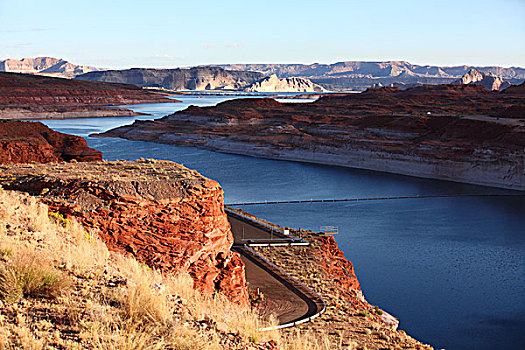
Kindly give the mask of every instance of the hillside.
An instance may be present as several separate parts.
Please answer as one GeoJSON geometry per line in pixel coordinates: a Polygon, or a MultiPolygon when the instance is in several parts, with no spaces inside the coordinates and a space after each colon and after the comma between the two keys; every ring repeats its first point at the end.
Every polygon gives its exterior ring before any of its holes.
{"type": "Polygon", "coordinates": [[[218,294],[214,299],[203,295],[194,287],[192,278],[187,273],[163,274],[128,256],[109,250],[98,237],[99,230],[86,230],[73,219],[66,218],[29,196],[0,188],[0,348],[5,349],[199,349],[207,350],[232,349],[276,349],[277,344],[283,349],[298,349],[304,346],[313,349],[327,349],[310,336],[282,337],[276,332],[262,332],[257,329],[265,323],[251,310],[232,303],[218,294]]]}
{"type": "Polygon", "coordinates": [[[75,79],[115,83],[133,84],[144,87],[156,87],[174,90],[214,90],[218,89],[235,90],[240,90],[263,78],[263,74],[256,72],[226,70],[216,67],[195,67],[186,69],[179,68],[175,69],[156,69],[136,68],[125,70],[113,70],[97,72],[92,72],[77,76],[75,79]]]}
{"type": "Polygon", "coordinates": [[[143,103],[178,102],[174,100],[170,100],[158,93],[147,91],[133,85],[104,83],[74,80],[25,74],[0,72],[0,118],[7,119],[41,119],[107,116],[123,116],[136,115],[130,110],[103,107],[109,105],[123,105],[143,103]]]}
{"type": "Polygon", "coordinates": [[[0,72],[6,72],[32,74],[58,77],[65,78],[73,78],[78,75],[93,71],[102,70],[104,69],[89,66],[77,65],[69,62],[65,60],[51,57],[38,57],[34,58],[22,58],[21,60],[11,59],[0,61],[0,72]]]}
{"type": "Polygon", "coordinates": [[[229,70],[243,70],[260,72],[266,75],[276,74],[279,78],[294,77],[307,78],[329,90],[339,91],[344,90],[363,90],[376,84],[387,86],[393,84],[417,85],[428,84],[440,84],[451,83],[455,80],[460,78],[474,68],[480,71],[496,75],[512,84],[521,84],[525,79],[525,68],[517,67],[506,68],[493,66],[494,67],[454,66],[450,67],[425,65],[416,65],[403,61],[370,62],[362,61],[347,61],[331,64],[234,64],[218,65],[229,70]]]}

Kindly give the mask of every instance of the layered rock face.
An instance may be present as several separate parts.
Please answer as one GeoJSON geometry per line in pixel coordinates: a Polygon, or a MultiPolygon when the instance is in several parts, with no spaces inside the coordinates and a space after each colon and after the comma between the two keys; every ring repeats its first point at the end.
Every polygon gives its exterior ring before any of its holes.
{"type": "Polygon", "coordinates": [[[78,161],[102,161],[102,153],[87,146],[86,141],[81,137],[56,132],[39,122],[4,121],[0,120],[0,164],[28,163],[33,162],[45,163],[49,162],[78,161]]]}
{"type": "Polygon", "coordinates": [[[388,61],[378,62],[356,61],[347,61],[330,64],[235,64],[219,65],[225,69],[255,71],[268,75],[275,74],[280,78],[294,77],[307,78],[329,90],[335,91],[348,90],[363,90],[369,87],[382,85],[387,86],[394,84],[409,86],[427,84],[440,84],[451,83],[455,80],[460,78],[472,68],[499,76],[512,84],[521,84],[525,79],[525,68],[515,67],[510,68],[461,66],[446,67],[425,65],[426,66],[416,65],[403,61],[388,61]]]}
{"type": "Polygon", "coordinates": [[[263,78],[263,74],[257,72],[241,71],[228,71],[218,67],[194,67],[187,69],[151,69],[137,68],[125,70],[114,70],[99,72],[92,72],[76,77],[76,79],[106,82],[133,84],[145,87],[159,87],[174,90],[210,90],[223,89],[240,90],[263,78]]]}
{"type": "Polygon", "coordinates": [[[297,78],[296,77],[290,78],[285,78],[281,79],[277,77],[278,76],[274,74],[270,76],[254,83],[244,90],[250,92],[322,92],[326,90],[319,85],[312,83],[309,79],[297,78]]]}
{"type": "Polygon", "coordinates": [[[6,72],[21,73],[42,75],[66,78],[72,78],[77,75],[86,73],[92,71],[102,70],[102,69],[93,67],[73,64],[65,60],[51,57],[37,57],[35,58],[24,58],[20,60],[12,59],[7,59],[0,62],[0,72],[6,72]]]}
{"type": "Polygon", "coordinates": [[[511,84],[502,80],[502,78],[490,73],[485,73],[475,69],[472,69],[461,78],[455,81],[454,84],[474,84],[481,85],[490,90],[502,90],[509,87],[511,84]]]}
{"type": "Polygon", "coordinates": [[[492,92],[479,85],[437,85],[402,90],[394,88],[371,89],[362,93],[322,97],[314,103],[283,104],[271,99],[239,99],[204,108],[192,107],[152,122],[138,122],[106,132],[104,136],[196,146],[219,151],[279,159],[294,160],[377,170],[402,174],[525,190],[525,170],[524,97],[517,88],[511,93],[492,92]]]}
{"type": "Polygon", "coordinates": [[[66,164],[35,164],[30,166],[4,166],[0,174],[0,184],[7,189],[25,191],[40,196],[51,208],[78,220],[88,229],[95,229],[110,250],[133,255],[138,260],[154,268],[167,272],[188,271],[194,279],[196,286],[209,295],[217,290],[242,305],[247,305],[247,290],[243,263],[237,254],[229,251],[234,239],[223,207],[223,191],[217,182],[208,179],[193,171],[172,162],[171,161],[104,162],[66,164]]]}
{"type": "Polygon", "coordinates": [[[108,105],[120,105],[144,103],[177,102],[166,98],[160,94],[144,90],[134,85],[114,84],[80,81],[24,74],[10,73],[0,73],[0,118],[17,119],[32,119],[62,117],[76,117],[133,115],[131,111],[100,107],[108,105]]]}

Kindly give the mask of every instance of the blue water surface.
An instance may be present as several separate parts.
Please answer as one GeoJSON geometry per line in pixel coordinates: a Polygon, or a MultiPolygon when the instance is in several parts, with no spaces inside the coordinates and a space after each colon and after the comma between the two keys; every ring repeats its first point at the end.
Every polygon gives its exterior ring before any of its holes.
{"type": "Polygon", "coordinates": [[[224,190],[226,203],[234,203],[298,199],[353,198],[447,194],[501,194],[505,196],[454,197],[352,202],[259,205],[241,207],[254,214],[284,226],[317,230],[324,225],[334,225],[340,228],[336,240],[348,259],[352,261],[366,298],[400,319],[400,328],[420,340],[439,348],[456,349],[524,349],[525,338],[525,199],[521,192],[347,168],[263,159],[212,152],[195,148],[109,138],[86,137],[92,133],[104,131],[117,126],[131,123],[136,119],[154,119],[192,105],[212,105],[233,97],[229,96],[176,96],[183,103],[151,104],[131,106],[134,110],[153,115],[125,118],[96,118],[45,121],[47,125],[58,131],[84,136],[90,146],[103,152],[105,158],[134,160],[141,157],[174,160],[220,182],[224,190]]]}

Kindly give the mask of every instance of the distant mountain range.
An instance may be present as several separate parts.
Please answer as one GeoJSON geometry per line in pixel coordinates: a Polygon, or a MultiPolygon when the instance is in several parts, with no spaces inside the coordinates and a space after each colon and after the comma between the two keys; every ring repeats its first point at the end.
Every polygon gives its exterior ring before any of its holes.
{"type": "Polygon", "coordinates": [[[127,83],[145,87],[156,87],[174,90],[210,90],[217,89],[261,91],[317,91],[321,88],[334,91],[355,90],[364,90],[370,87],[391,86],[408,87],[426,84],[471,83],[478,83],[490,88],[501,89],[511,84],[518,85],[525,81],[525,68],[517,67],[504,68],[495,66],[483,67],[469,66],[465,65],[461,66],[446,67],[426,65],[416,65],[403,61],[368,62],[362,61],[349,61],[330,64],[231,64],[170,69],[155,69],[137,68],[122,70],[107,70],[95,67],[76,65],[64,60],[50,57],[37,57],[18,60],[8,59],[0,62],[0,71],[25,73],[108,82],[127,83]],[[270,78],[274,73],[280,80],[270,78]],[[479,73],[470,74],[472,70],[479,73]],[[286,78],[299,78],[290,80],[286,78]]]}
{"type": "Polygon", "coordinates": [[[403,61],[370,62],[360,61],[347,61],[330,64],[320,64],[316,63],[307,65],[303,64],[227,64],[218,66],[230,70],[240,70],[257,71],[267,75],[276,74],[279,78],[294,77],[306,78],[330,90],[363,90],[372,86],[405,85],[440,84],[451,83],[467,74],[472,68],[481,72],[493,74],[512,84],[521,84],[525,79],[525,68],[517,67],[506,68],[493,66],[488,67],[462,66],[445,67],[425,65],[426,66],[416,65],[403,61]]]}
{"type": "Polygon", "coordinates": [[[39,57],[35,58],[24,58],[20,60],[12,59],[7,59],[0,62],[0,72],[6,72],[21,73],[42,75],[66,78],[73,78],[78,75],[86,73],[91,71],[104,70],[104,69],[87,66],[77,65],[71,63],[65,60],[51,57],[39,57]]]}

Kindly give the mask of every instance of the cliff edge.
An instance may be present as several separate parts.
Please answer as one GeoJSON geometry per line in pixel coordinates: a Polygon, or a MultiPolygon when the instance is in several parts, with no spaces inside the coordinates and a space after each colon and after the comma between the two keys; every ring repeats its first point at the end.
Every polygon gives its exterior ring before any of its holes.
{"type": "Polygon", "coordinates": [[[59,164],[40,164],[0,166],[0,185],[7,189],[28,192],[38,196],[54,210],[68,217],[74,217],[87,229],[94,229],[110,250],[132,255],[139,261],[155,269],[166,272],[188,272],[193,277],[195,287],[209,295],[217,291],[223,293],[230,299],[242,305],[247,305],[248,300],[244,266],[238,255],[229,250],[234,241],[223,206],[223,192],[218,183],[180,165],[166,161],[143,160],[134,162],[102,162],[59,164]]]}

